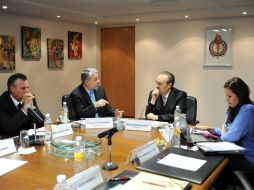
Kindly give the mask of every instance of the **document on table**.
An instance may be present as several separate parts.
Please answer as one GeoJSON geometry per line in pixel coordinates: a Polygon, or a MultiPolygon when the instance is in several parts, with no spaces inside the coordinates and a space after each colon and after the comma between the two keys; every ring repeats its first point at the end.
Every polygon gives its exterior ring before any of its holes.
{"type": "Polygon", "coordinates": [[[1,176],[21,166],[27,163],[27,161],[16,160],[1,158],[0,161],[0,176],[1,176]]]}
{"type": "Polygon", "coordinates": [[[201,167],[207,162],[206,160],[196,159],[198,158],[193,158],[185,156],[178,155],[173,153],[170,153],[165,157],[158,161],[157,163],[162,164],[169,166],[178,168],[192,171],[196,171],[201,167]]]}
{"type": "Polygon", "coordinates": [[[182,190],[189,189],[189,182],[172,178],[145,172],[141,172],[138,174],[129,181],[122,186],[122,190],[182,190]]]}

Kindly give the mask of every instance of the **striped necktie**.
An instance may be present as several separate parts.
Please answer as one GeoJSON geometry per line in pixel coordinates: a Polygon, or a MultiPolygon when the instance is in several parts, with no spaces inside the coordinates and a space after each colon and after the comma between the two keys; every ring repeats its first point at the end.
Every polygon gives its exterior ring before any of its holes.
{"type": "Polygon", "coordinates": [[[165,96],[162,97],[163,101],[163,105],[164,107],[167,101],[167,97],[165,96]]]}

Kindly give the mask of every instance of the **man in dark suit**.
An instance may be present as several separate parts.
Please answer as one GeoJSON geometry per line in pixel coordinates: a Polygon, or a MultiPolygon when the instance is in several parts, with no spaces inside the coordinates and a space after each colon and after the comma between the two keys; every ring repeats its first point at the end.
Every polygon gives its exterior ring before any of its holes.
{"type": "Polygon", "coordinates": [[[96,69],[92,68],[88,68],[81,73],[81,79],[82,83],[71,92],[71,101],[77,117],[76,119],[84,118],[105,117],[122,117],[122,114],[124,112],[117,109],[114,111],[107,100],[107,97],[105,91],[101,85],[100,87],[100,81],[98,76],[98,72],[96,69]]]}
{"type": "MultiPolygon", "coordinates": [[[[0,134],[1,138],[5,138],[18,135],[20,131],[32,128],[32,115],[29,114],[28,110],[33,109],[43,120],[45,116],[41,113],[36,104],[35,97],[29,91],[29,84],[27,78],[24,74],[18,73],[9,77],[7,83],[8,91],[5,91],[0,97],[0,134]]],[[[43,122],[36,122],[37,126],[43,126],[43,122]]]]}
{"type": "Polygon", "coordinates": [[[174,111],[177,105],[180,107],[181,113],[186,113],[186,101],[187,94],[184,92],[177,89],[173,87],[175,80],[175,78],[173,74],[167,71],[162,71],[157,77],[155,83],[156,81],[156,89],[150,92],[148,100],[148,104],[146,110],[146,119],[171,122],[175,121],[174,120],[174,111]]]}

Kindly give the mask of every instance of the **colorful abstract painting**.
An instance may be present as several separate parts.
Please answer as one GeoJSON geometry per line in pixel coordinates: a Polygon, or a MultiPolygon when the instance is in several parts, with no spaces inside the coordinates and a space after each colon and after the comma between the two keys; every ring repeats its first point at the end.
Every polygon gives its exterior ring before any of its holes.
{"type": "Polygon", "coordinates": [[[15,68],[15,37],[11,36],[8,36],[0,35],[0,70],[14,70],[15,68]]]}
{"type": "Polygon", "coordinates": [[[34,28],[23,26],[21,27],[22,35],[22,58],[29,59],[37,59],[41,58],[41,29],[39,28],[34,28]]]}
{"type": "Polygon", "coordinates": [[[64,64],[64,42],[63,40],[55,39],[47,39],[47,43],[48,57],[48,67],[51,68],[63,68],[64,64]]]}
{"type": "Polygon", "coordinates": [[[81,59],[82,57],[82,33],[78,32],[68,32],[68,58],[73,59],[81,59]]]}

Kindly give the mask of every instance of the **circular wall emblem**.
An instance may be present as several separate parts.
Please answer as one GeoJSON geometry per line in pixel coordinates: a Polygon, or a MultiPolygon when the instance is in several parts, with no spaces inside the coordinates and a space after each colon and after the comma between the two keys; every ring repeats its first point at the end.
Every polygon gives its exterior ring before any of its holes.
{"type": "Polygon", "coordinates": [[[214,56],[222,56],[226,53],[227,49],[227,45],[225,41],[220,38],[222,37],[218,34],[216,34],[215,39],[210,43],[209,48],[210,53],[214,56]]]}

